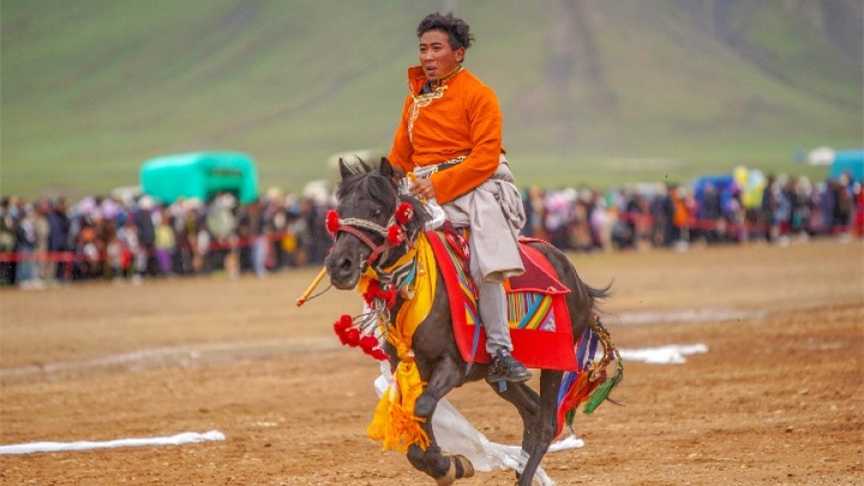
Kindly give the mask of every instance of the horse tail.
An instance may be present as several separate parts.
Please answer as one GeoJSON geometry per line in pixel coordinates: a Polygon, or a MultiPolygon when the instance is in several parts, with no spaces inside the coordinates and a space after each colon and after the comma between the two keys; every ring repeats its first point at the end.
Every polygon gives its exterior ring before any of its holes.
{"type": "Polygon", "coordinates": [[[596,288],[592,287],[583,281],[582,282],[592,299],[599,300],[605,299],[611,296],[611,291],[614,281],[614,280],[608,283],[605,287],[600,288],[596,288]]]}

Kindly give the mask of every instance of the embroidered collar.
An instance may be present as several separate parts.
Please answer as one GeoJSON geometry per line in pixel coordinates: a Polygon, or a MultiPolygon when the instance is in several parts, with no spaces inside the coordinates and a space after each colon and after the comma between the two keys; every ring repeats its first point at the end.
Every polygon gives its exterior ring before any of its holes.
{"type": "Polygon", "coordinates": [[[417,65],[409,67],[408,72],[408,83],[409,91],[413,97],[423,96],[422,92],[424,85],[428,85],[432,92],[437,91],[443,87],[446,87],[457,75],[466,69],[460,64],[457,68],[440,79],[433,82],[427,79],[421,66],[417,65]]]}

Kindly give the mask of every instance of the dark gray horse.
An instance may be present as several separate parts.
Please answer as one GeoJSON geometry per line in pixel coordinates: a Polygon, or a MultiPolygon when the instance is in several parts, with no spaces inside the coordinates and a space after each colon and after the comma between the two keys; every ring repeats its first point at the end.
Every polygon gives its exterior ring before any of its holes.
{"type": "MultiPolygon", "coordinates": [[[[341,182],[338,191],[338,213],[341,218],[358,223],[347,230],[338,231],[334,245],[326,260],[326,267],[333,286],[342,289],[353,289],[368,264],[385,268],[405,253],[405,246],[389,247],[379,229],[387,226],[399,203],[406,201],[414,205],[416,216],[406,227],[410,241],[421,230],[428,215],[416,200],[408,196],[399,197],[394,172],[387,160],[383,158],[379,170],[353,170],[340,161],[341,182]]],[[[427,387],[416,403],[414,414],[425,420],[424,428],[432,444],[425,451],[413,444],[406,455],[413,466],[436,479],[439,485],[449,485],[456,479],[473,475],[473,468],[468,460],[461,456],[445,456],[436,444],[431,423],[431,418],[440,399],[452,390],[467,382],[482,379],[487,375],[488,365],[473,365],[466,376],[467,365],[460,354],[453,336],[450,308],[446,292],[440,291],[435,296],[431,312],[416,331],[413,340],[413,350],[419,371],[427,387]]],[[[539,394],[525,383],[510,383],[503,392],[493,385],[495,392],[516,407],[523,421],[522,449],[529,457],[521,475],[517,475],[519,485],[529,485],[556,432],[556,415],[557,399],[563,372],[553,370],[541,370],[539,394]]],[[[572,322],[574,338],[580,336],[590,319],[594,318],[595,299],[606,297],[608,289],[602,290],[591,288],[581,280],[565,255],[548,243],[530,243],[548,258],[556,270],[559,280],[571,289],[567,301],[572,322]]],[[[395,352],[387,345],[392,367],[396,365],[395,352]]],[[[404,302],[398,298],[392,316],[404,302]]],[[[443,278],[439,275],[438,289],[444,289],[443,278]]]]}

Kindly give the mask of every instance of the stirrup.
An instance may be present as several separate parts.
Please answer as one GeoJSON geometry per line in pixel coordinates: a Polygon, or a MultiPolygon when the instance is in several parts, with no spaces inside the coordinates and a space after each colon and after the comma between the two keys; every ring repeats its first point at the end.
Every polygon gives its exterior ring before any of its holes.
{"type": "Polygon", "coordinates": [[[528,381],[532,375],[530,371],[520,362],[511,355],[500,350],[493,359],[492,364],[486,378],[489,383],[498,385],[499,391],[506,391],[506,382],[512,382],[518,383],[528,381]],[[524,376],[518,378],[511,376],[512,369],[511,366],[506,366],[500,361],[509,359],[511,365],[516,364],[525,371],[524,376]],[[504,382],[504,386],[500,385],[504,382]]]}

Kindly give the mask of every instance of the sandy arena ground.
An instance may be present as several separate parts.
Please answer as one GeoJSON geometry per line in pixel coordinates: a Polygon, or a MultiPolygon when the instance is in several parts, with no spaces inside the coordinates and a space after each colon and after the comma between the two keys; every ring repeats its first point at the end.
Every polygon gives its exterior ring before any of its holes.
{"type": "MultiPolygon", "coordinates": [[[[233,281],[220,277],[148,281],[140,286],[104,283],[71,286],[38,292],[0,290],[0,444],[40,441],[107,440],[220,429],[228,440],[185,446],[9,456],[0,456],[0,484],[385,485],[434,484],[395,453],[382,453],[364,432],[376,400],[372,386],[378,367],[357,351],[339,347],[329,325],[341,313],[359,308],[359,296],[334,290],[298,311],[292,304],[315,272],[307,270],[233,281]]],[[[625,348],[705,342],[711,350],[680,365],[627,364],[625,381],[615,395],[625,406],[604,405],[591,417],[580,416],[576,428],[586,441],[585,448],[548,455],[542,465],[559,484],[624,485],[783,485],[864,484],[864,246],[859,242],[820,241],[783,247],[766,246],[695,248],[686,253],[660,251],[573,257],[579,271],[596,287],[614,278],[615,296],[603,306],[616,343],[625,348]]],[[[521,426],[516,412],[481,383],[451,393],[451,401],[494,441],[518,443],[521,426]]],[[[458,483],[466,485],[513,484],[514,476],[501,470],[458,483]]]]}

